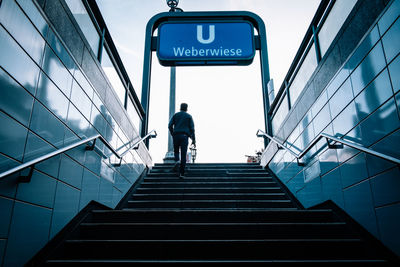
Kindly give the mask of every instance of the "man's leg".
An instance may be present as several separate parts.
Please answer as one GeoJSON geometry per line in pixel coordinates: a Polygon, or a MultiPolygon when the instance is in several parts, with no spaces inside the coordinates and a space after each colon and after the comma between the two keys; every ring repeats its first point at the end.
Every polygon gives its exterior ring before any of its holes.
{"type": "Polygon", "coordinates": [[[186,163],[186,158],[188,146],[188,137],[184,135],[182,135],[182,138],[180,143],[181,153],[180,175],[184,175],[186,163]]]}
{"type": "Polygon", "coordinates": [[[178,171],[179,159],[179,143],[180,143],[178,139],[178,136],[173,136],[174,155],[175,165],[174,163],[173,171],[178,171]]]}

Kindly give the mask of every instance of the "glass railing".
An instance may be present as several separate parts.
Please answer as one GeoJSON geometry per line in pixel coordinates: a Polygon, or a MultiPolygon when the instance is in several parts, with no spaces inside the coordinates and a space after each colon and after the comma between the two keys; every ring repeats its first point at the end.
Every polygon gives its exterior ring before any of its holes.
{"type": "Polygon", "coordinates": [[[272,133],[276,134],[292,107],[303,91],[318,65],[321,60],[325,55],[341,28],[357,2],[357,0],[322,0],[320,5],[309,27],[292,64],[283,82],[271,104],[269,114],[271,115],[272,133]]]}
{"type": "Polygon", "coordinates": [[[66,0],[66,3],[85,37],[94,54],[99,61],[103,70],[122,105],[127,111],[128,115],[136,129],[139,129],[141,121],[144,115],[144,112],[136,93],[123,65],[118,53],[95,1],[81,0],[66,0]]]}

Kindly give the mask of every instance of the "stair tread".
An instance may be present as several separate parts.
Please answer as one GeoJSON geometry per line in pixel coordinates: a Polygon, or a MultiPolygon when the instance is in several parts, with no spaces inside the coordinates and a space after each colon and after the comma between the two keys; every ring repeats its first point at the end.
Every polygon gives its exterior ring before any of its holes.
{"type": "Polygon", "coordinates": [[[298,266],[309,264],[313,266],[335,266],[340,264],[353,263],[357,266],[380,266],[388,263],[355,232],[330,209],[320,209],[310,210],[300,209],[281,186],[279,182],[258,164],[246,164],[242,163],[220,164],[187,164],[187,176],[180,180],[170,169],[173,164],[156,164],[127,200],[121,210],[94,210],[64,242],[59,248],[53,259],[47,259],[47,265],[69,265],[78,264],[99,265],[146,263],[268,263],[280,265],[291,264],[298,266]]]}
{"type": "Polygon", "coordinates": [[[228,223],[224,222],[218,223],[213,222],[191,223],[186,222],[184,223],[175,223],[177,222],[171,223],[167,222],[163,223],[111,223],[108,222],[100,223],[81,223],[81,225],[86,226],[96,226],[100,225],[115,226],[143,226],[141,225],[150,226],[148,225],[163,226],[167,225],[170,226],[192,226],[190,225],[199,226],[256,226],[273,226],[277,225],[278,226],[311,225],[341,225],[345,226],[347,224],[343,222],[306,222],[274,223],[268,222],[246,223],[228,223]]]}
{"type": "Polygon", "coordinates": [[[321,242],[332,243],[341,243],[345,242],[356,243],[362,242],[362,240],[358,238],[343,238],[309,239],[302,238],[300,239],[208,239],[204,240],[200,239],[159,239],[157,240],[153,239],[149,240],[145,239],[138,240],[130,239],[118,239],[113,240],[107,239],[71,239],[65,241],[68,243],[294,243],[298,242],[317,243],[321,242]]]}
{"type": "Polygon", "coordinates": [[[104,263],[117,263],[122,262],[131,263],[159,263],[160,261],[164,262],[175,263],[195,263],[199,262],[204,263],[239,263],[237,262],[246,263],[308,263],[329,263],[333,262],[338,263],[356,263],[354,262],[367,263],[373,262],[380,263],[384,263],[388,261],[381,259],[336,259],[328,260],[312,259],[306,260],[302,259],[296,260],[267,260],[269,259],[261,260],[250,260],[246,259],[240,260],[226,260],[222,259],[214,260],[201,259],[197,260],[178,260],[180,259],[173,260],[169,259],[163,260],[158,260],[126,259],[72,259],[74,260],[66,259],[52,259],[47,261],[53,263],[59,263],[63,262],[68,263],[104,263]]]}

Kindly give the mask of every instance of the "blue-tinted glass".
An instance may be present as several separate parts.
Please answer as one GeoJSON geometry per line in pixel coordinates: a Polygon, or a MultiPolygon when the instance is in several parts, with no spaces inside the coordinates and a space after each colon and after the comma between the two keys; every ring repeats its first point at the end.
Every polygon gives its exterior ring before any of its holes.
{"type": "Polygon", "coordinates": [[[329,102],[329,107],[331,112],[332,118],[336,117],[344,108],[353,98],[353,94],[350,79],[347,79],[332,97],[329,102]]]}
{"type": "Polygon", "coordinates": [[[348,0],[346,1],[335,1],[333,6],[327,15],[327,17],[320,30],[318,34],[318,38],[321,52],[321,56],[323,57],[333,42],[335,38],[357,1],[355,0],[348,0]]]}
{"type": "Polygon", "coordinates": [[[99,202],[109,207],[112,207],[113,203],[113,183],[105,179],[101,178],[100,184],[99,197],[99,202]]]}
{"type": "Polygon", "coordinates": [[[61,230],[78,212],[79,206],[80,191],[69,186],[59,181],[57,185],[57,189],[54,206],[53,216],[51,229],[50,234],[50,239],[61,230]]]}
{"type": "MultiPolygon", "coordinates": [[[[52,146],[42,139],[31,132],[29,132],[25,152],[24,158],[24,162],[35,159],[39,157],[55,150],[53,146],[52,146]]],[[[35,168],[53,177],[57,177],[58,175],[60,156],[55,156],[34,166],[35,168]]]]}
{"type": "Polygon", "coordinates": [[[31,205],[19,202],[15,202],[12,221],[8,241],[6,254],[4,264],[4,266],[22,266],[37,253],[39,249],[47,243],[51,219],[51,215],[52,211],[49,209],[31,205]],[[29,218],[29,223],[27,223],[27,218],[29,218]]]}
{"type": "Polygon", "coordinates": [[[328,98],[331,98],[332,96],[336,91],[348,77],[349,75],[350,74],[348,69],[346,68],[344,68],[340,70],[332,80],[325,90],[327,91],[328,98]]]}
{"type": "Polygon", "coordinates": [[[100,106],[100,111],[103,116],[108,124],[112,125],[113,127],[113,119],[110,113],[107,108],[103,105],[100,106]]]}
{"type": "Polygon", "coordinates": [[[113,190],[113,194],[112,207],[114,208],[120,201],[123,195],[121,191],[120,191],[116,188],[114,186],[113,190]]]}
{"type": "Polygon", "coordinates": [[[122,105],[124,105],[125,101],[126,93],[126,89],[122,81],[120,76],[117,71],[114,64],[113,64],[109,54],[106,48],[106,46],[103,47],[103,52],[101,61],[101,65],[105,74],[110,82],[110,83],[122,105]]]}
{"type": "Polygon", "coordinates": [[[312,116],[315,117],[322,108],[327,102],[328,100],[328,96],[326,91],[324,90],[319,97],[315,102],[311,108],[312,116]]]}
{"type": "Polygon", "coordinates": [[[1,26],[0,28],[0,58],[1,66],[12,76],[26,89],[32,94],[34,95],[40,70],[38,66],[32,60],[11,37],[1,26]]]}
{"type": "Polygon", "coordinates": [[[68,98],[70,97],[72,82],[73,80],[72,76],[59,59],[54,53],[50,47],[46,46],[45,53],[43,61],[42,68],[51,79],[62,91],[68,98]]]}
{"type": "Polygon", "coordinates": [[[400,201],[400,172],[399,168],[395,168],[391,170],[377,176],[371,179],[371,186],[375,203],[375,207],[391,204],[400,201]]]}
{"type": "Polygon", "coordinates": [[[31,130],[52,144],[57,147],[62,147],[63,143],[64,135],[64,124],[59,120],[52,114],[41,104],[39,102],[35,101],[31,122],[31,130]]]}
{"type": "Polygon", "coordinates": [[[42,72],[40,76],[36,97],[51,111],[60,119],[66,122],[69,102],[65,96],[54,84],[47,76],[47,75],[42,72]]]}
{"type": "Polygon", "coordinates": [[[29,131],[27,141],[24,157],[24,162],[35,159],[36,158],[46,154],[55,150],[55,148],[45,141],[36,135],[29,131]]]}
{"type": "Polygon", "coordinates": [[[356,114],[356,110],[354,102],[351,102],[333,121],[332,123],[334,130],[335,135],[340,135],[338,136],[344,135],[349,131],[358,123],[358,119],[356,114]]]}
{"type": "Polygon", "coordinates": [[[130,119],[136,130],[137,133],[140,127],[141,120],[131,99],[129,98],[128,97],[127,106],[127,112],[130,119]]]}
{"type": "Polygon", "coordinates": [[[3,172],[8,170],[19,165],[20,163],[15,160],[4,155],[0,153],[0,172],[3,172]]]}
{"type": "Polygon", "coordinates": [[[18,3],[22,8],[32,22],[43,36],[46,36],[48,28],[48,26],[45,20],[31,0],[17,0],[18,3]]]}
{"type": "Polygon", "coordinates": [[[115,182],[114,186],[120,190],[121,192],[126,193],[129,189],[131,187],[131,183],[125,178],[117,172],[115,174],[115,182]]]}
{"type": "Polygon", "coordinates": [[[319,157],[321,173],[323,174],[338,166],[338,159],[337,154],[335,149],[328,149],[322,153],[319,157]]]}
{"type": "Polygon", "coordinates": [[[372,146],[371,149],[396,158],[400,158],[400,130],[398,130],[393,133],[387,136],[382,140],[372,146]]]}
{"type": "Polygon", "coordinates": [[[106,179],[111,182],[114,183],[114,170],[110,167],[102,160],[101,163],[101,170],[100,175],[102,179],[106,179]]]}
{"type": "Polygon", "coordinates": [[[17,194],[16,198],[19,200],[47,207],[52,208],[53,204],[56,187],[56,183],[57,183],[55,179],[40,172],[34,171],[30,183],[20,183],[18,187],[17,194]]]}
{"type": "Polygon", "coordinates": [[[283,121],[286,117],[289,111],[287,99],[287,95],[286,95],[279,106],[272,119],[272,128],[275,135],[278,131],[283,121]]]}
{"type": "Polygon", "coordinates": [[[72,73],[76,68],[75,64],[72,58],[58,38],[52,30],[50,29],[47,37],[47,41],[48,41],[51,47],[56,54],[61,60],[69,71],[72,73]]]}
{"type": "Polygon", "coordinates": [[[100,41],[100,37],[85,7],[82,2],[83,1],[77,0],[68,0],[64,2],[66,2],[69,8],[85,37],[91,47],[94,54],[97,55],[99,48],[100,41]]]}
{"type": "MultiPolygon", "coordinates": [[[[66,152],[65,153],[73,159],[78,162],[83,164],[85,159],[86,145],[87,144],[84,144],[77,147],[66,152]]],[[[75,143],[81,139],[68,128],[65,128],[65,132],[64,145],[65,146],[75,143]]]]}
{"type": "Polygon", "coordinates": [[[296,193],[299,190],[304,187],[304,173],[305,172],[301,171],[292,179],[287,182],[286,185],[290,190],[292,193],[296,193]]]}
{"type": "Polygon", "coordinates": [[[361,124],[361,130],[363,135],[363,139],[362,141],[365,146],[369,146],[385,136],[399,127],[400,123],[395,103],[393,98],[387,102],[364,121],[361,124]]]}
{"type": "Polygon", "coordinates": [[[389,78],[387,70],[384,70],[372,83],[367,86],[367,88],[360,93],[355,100],[358,118],[361,120],[363,119],[371,113],[375,111],[379,106],[392,96],[392,89],[389,78]]]}
{"type": "MultiPolygon", "coordinates": [[[[0,208],[2,216],[0,216],[0,239],[5,238],[7,238],[8,234],[8,232],[11,220],[12,212],[14,201],[12,200],[0,197],[0,208]]],[[[0,253],[2,253],[1,250],[0,253]]]]}
{"type": "Polygon", "coordinates": [[[74,104],[86,118],[88,121],[90,118],[92,102],[90,100],[78,84],[79,83],[74,82],[73,85],[71,95],[71,100],[74,104]]]}
{"type": "Polygon", "coordinates": [[[92,99],[93,97],[94,92],[92,87],[86,78],[79,69],[76,69],[74,73],[74,77],[81,87],[86,93],[88,95],[89,99],[92,99]]]}
{"type": "Polygon", "coordinates": [[[5,72],[0,68],[0,108],[7,113],[24,125],[27,126],[29,125],[29,120],[33,105],[33,97],[22,87],[17,83],[5,72]]]}
{"type": "Polygon", "coordinates": [[[45,42],[43,38],[18,6],[13,0],[3,0],[0,11],[0,21],[7,30],[34,60],[39,65],[43,54],[45,42]]]}
{"type": "Polygon", "coordinates": [[[24,152],[24,148],[28,131],[26,128],[2,112],[0,110],[0,125],[3,127],[0,127],[0,152],[20,161],[22,161],[23,156],[24,152]]]}
{"type": "Polygon", "coordinates": [[[59,165],[61,156],[59,155],[52,157],[40,163],[35,165],[35,168],[53,177],[57,177],[58,175],[59,165]]]}
{"type": "Polygon", "coordinates": [[[92,100],[94,104],[97,108],[97,109],[101,109],[100,108],[103,104],[96,92],[95,90],[93,96],[92,100]]]}
{"type": "Polygon", "coordinates": [[[299,69],[296,75],[291,83],[289,89],[289,91],[290,99],[293,106],[294,104],[301,93],[302,92],[318,64],[317,62],[314,44],[313,44],[305,56],[304,60],[299,68],[299,69]]]}
{"type": "Polygon", "coordinates": [[[362,225],[371,233],[376,236],[378,235],[375,213],[369,181],[365,181],[344,191],[345,210],[348,214],[362,225]]]}
{"type": "Polygon", "coordinates": [[[369,82],[374,79],[379,72],[384,68],[386,64],[383,51],[382,46],[380,42],[378,43],[351,75],[351,80],[355,97],[362,90],[366,87],[369,82]]]}
{"type": "Polygon", "coordinates": [[[60,165],[59,179],[70,185],[75,187],[79,189],[81,188],[83,171],[83,167],[75,161],[64,155],[63,154],[60,165]]]}
{"type": "Polygon", "coordinates": [[[90,126],[89,123],[79,111],[71,104],[70,105],[68,115],[67,124],[75,134],[83,138],[87,138],[87,137],[91,136],[90,126]]]}
{"type": "Polygon", "coordinates": [[[387,160],[368,154],[366,154],[367,165],[369,176],[374,176],[382,172],[392,168],[396,166],[396,164],[387,160]]]}
{"type": "Polygon", "coordinates": [[[346,68],[351,70],[351,71],[355,69],[360,62],[376,43],[379,39],[380,38],[378,30],[379,29],[375,26],[372,30],[365,38],[362,42],[357,48],[353,55],[351,57],[346,64],[346,68]]]}
{"type": "Polygon", "coordinates": [[[314,118],[313,123],[313,124],[316,136],[317,135],[329,124],[331,120],[331,116],[330,112],[329,105],[325,105],[317,116],[314,118]]]}
{"type": "Polygon", "coordinates": [[[101,167],[101,156],[95,152],[93,151],[87,151],[85,155],[85,162],[84,166],[86,167],[97,175],[100,175],[101,167]]]}
{"type": "Polygon", "coordinates": [[[340,167],[342,178],[342,182],[343,188],[345,188],[357,183],[363,180],[368,178],[368,175],[366,162],[365,155],[364,153],[361,153],[346,162],[340,167]]]}
{"type": "Polygon", "coordinates": [[[337,205],[343,208],[344,207],[344,203],[342,187],[341,180],[341,173],[339,168],[338,168],[334,170],[321,177],[323,199],[326,200],[330,200],[334,201],[337,205]]]}
{"type": "Polygon", "coordinates": [[[307,183],[308,183],[312,180],[318,177],[321,173],[320,166],[320,162],[318,161],[316,161],[309,166],[310,167],[305,168],[304,173],[304,177],[306,185],[307,187],[307,183]]]}
{"type": "Polygon", "coordinates": [[[381,18],[378,23],[379,29],[382,36],[390,26],[396,19],[399,16],[400,12],[400,1],[396,0],[392,2],[391,6],[387,9],[385,13],[381,18]]]}
{"type": "Polygon", "coordinates": [[[398,44],[400,43],[400,20],[398,19],[390,28],[387,32],[382,38],[382,41],[384,48],[387,61],[388,62],[392,61],[393,58],[396,57],[400,50],[400,48],[398,44]]]}
{"type": "Polygon", "coordinates": [[[389,65],[388,69],[389,68],[390,77],[391,79],[394,92],[395,93],[399,91],[400,89],[400,56],[399,56],[389,65]]]}
{"type": "Polygon", "coordinates": [[[85,168],[83,174],[82,187],[80,201],[80,209],[84,208],[88,203],[92,200],[98,201],[99,195],[100,182],[100,178],[92,173],[92,172],[86,169],[85,168]]]}
{"type": "Polygon", "coordinates": [[[98,130],[101,135],[106,136],[105,132],[106,122],[104,118],[94,105],[92,105],[91,122],[94,127],[98,130]]]}
{"type": "Polygon", "coordinates": [[[321,203],[322,199],[322,194],[321,181],[319,177],[317,177],[310,182],[306,183],[305,187],[299,191],[297,192],[296,196],[301,203],[305,208],[308,208],[316,205],[321,203]]]}
{"type": "Polygon", "coordinates": [[[380,238],[384,244],[394,251],[398,255],[400,255],[400,233],[399,229],[400,221],[400,203],[376,209],[377,218],[380,234],[380,238]]]}

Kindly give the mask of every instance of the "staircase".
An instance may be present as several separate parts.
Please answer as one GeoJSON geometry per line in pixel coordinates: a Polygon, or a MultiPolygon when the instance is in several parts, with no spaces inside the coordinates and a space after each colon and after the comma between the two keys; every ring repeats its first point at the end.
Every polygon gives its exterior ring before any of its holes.
{"type": "Polygon", "coordinates": [[[268,264],[272,266],[340,266],[345,263],[354,266],[391,266],[378,251],[356,233],[330,209],[304,210],[296,204],[280,186],[278,182],[259,166],[252,164],[189,164],[186,177],[182,180],[170,171],[172,165],[156,165],[140,184],[121,210],[94,210],[87,218],[55,251],[46,262],[47,266],[84,265],[90,266],[143,264],[154,263],[174,264],[205,263],[249,263],[268,264]]]}

